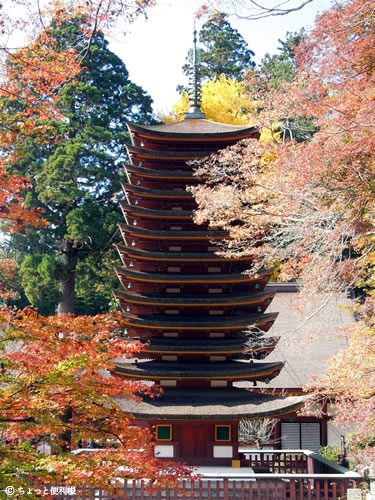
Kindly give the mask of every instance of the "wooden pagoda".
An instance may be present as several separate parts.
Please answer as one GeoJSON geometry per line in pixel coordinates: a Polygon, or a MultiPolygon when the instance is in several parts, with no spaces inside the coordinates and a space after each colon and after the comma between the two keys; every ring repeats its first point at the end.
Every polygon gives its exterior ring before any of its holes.
{"type": "Polygon", "coordinates": [[[123,289],[114,292],[127,318],[125,335],[133,339],[140,339],[146,347],[138,360],[120,360],[116,362],[116,372],[127,378],[159,384],[164,390],[160,397],[139,402],[124,400],[120,404],[135,417],[139,425],[147,425],[153,428],[156,443],[155,454],[196,465],[228,465],[238,458],[238,421],[243,418],[284,415],[295,411],[300,405],[300,398],[268,395],[235,386],[235,382],[249,382],[249,386],[268,381],[277,376],[283,366],[282,362],[268,362],[264,360],[278,342],[278,338],[265,335],[278,315],[265,312],[275,293],[264,289],[273,270],[265,269],[255,278],[243,273],[252,265],[248,256],[228,259],[217,255],[215,243],[228,237],[227,233],[194,223],[192,214],[197,204],[186,187],[202,181],[194,176],[190,160],[203,158],[244,138],[258,137],[258,132],[254,127],[229,125],[206,120],[200,110],[199,69],[195,64],[193,76],[194,84],[190,111],[182,122],[152,126],[128,125],[132,144],[128,147],[129,163],[125,166],[128,182],[123,186],[126,199],[122,206],[125,222],[119,225],[125,244],[117,246],[123,265],[116,270],[123,289]],[[247,347],[249,336],[243,333],[250,330],[251,348],[247,347]]]}

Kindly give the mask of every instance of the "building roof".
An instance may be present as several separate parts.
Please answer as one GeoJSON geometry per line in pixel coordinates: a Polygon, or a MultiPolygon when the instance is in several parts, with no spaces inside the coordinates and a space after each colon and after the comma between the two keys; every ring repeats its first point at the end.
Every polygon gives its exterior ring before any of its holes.
{"type": "Polygon", "coordinates": [[[122,223],[118,223],[121,231],[144,238],[175,240],[179,241],[185,239],[193,240],[197,239],[201,240],[223,238],[228,236],[228,231],[216,230],[208,230],[205,228],[201,229],[198,225],[196,230],[185,231],[183,230],[173,230],[147,229],[122,223]]]}
{"type": "Polygon", "coordinates": [[[126,203],[122,202],[120,204],[121,208],[124,213],[130,213],[139,217],[148,218],[180,220],[182,219],[191,221],[193,215],[193,211],[177,210],[160,210],[148,208],[141,207],[138,205],[130,205],[126,203]]]}
{"type": "MultiPolygon", "coordinates": [[[[218,255],[213,252],[203,252],[199,251],[195,252],[171,251],[165,252],[140,249],[133,247],[127,247],[123,245],[117,244],[116,247],[119,253],[127,255],[130,257],[141,260],[155,260],[162,261],[181,262],[190,261],[194,262],[207,261],[229,261],[226,257],[218,255]]],[[[251,256],[240,257],[239,256],[230,260],[239,261],[248,261],[253,260],[251,256]]]]}
{"type": "Polygon", "coordinates": [[[347,348],[348,340],[342,329],[344,325],[355,321],[350,310],[351,301],[343,292],[329,299],[325,306],[321,308],[325,299],[309,299],[308,311],[301,313],[297,310],[299,295],[295,287],[291,287],[276,285],[268,285],[266,289],[275,288],[279,290],[266,312],[279,312],[279,316],[267,335],[280,336],[280,340],[274,351],[267,357],[267,361],[285,360],[285,365],[279,376],[273,380],[269,387],[280,389],[289,388],[294,389],[308,383],[312,377],[322,377],[327,369],[329,360],[341,350],[347,348]]]}
{"type": "Polygon", "coordinates": [[[209,306],[213,304],[222,306],[234,304],[239,305],[259,304],[271,300],[274,296],[275,292],[271,290],[264,291],[257,293],[255,290],[254,293],[245,292],[219,293],[212,293],[203,295],[193,294],[189,295],[177,293],[138,293],[126,290],[114,290],[115,295],[127,302],[138,304],[165,305],[190,305],[193,307],[209,306]]]}
{"type": "Polygon", "coordinates": [[[146,149],[134,146],[126,145],[127,151],[130,158],[134,155],[136,157],[160,159],[182,161],[188,160],[202,159],[208,156],[212,153],[217,151],[216,147],[210,151],[202,151],[188,150],[184,151],[176,150],[177,151],[169,150],[160,150],[146,149]]]}
{"type": "Polygon", "coordinates": [[[254,341],[254,344],[251,349],[247,349],[247,338],[238,336],[213,339],[208,337],[203,343],[201,339],[193,338],[174,338],[152,337],[149,339],[143,339],[142,341],[145,345],[144,357],[149,353],[158,354],[188,354],[192,355],[197,354],[231,354],[237,357],[240,353],[245,359],[252,358],[263,359],[262,356],[272,351],[275,347],[280,338],[276,337],[267,337],[267,343],[261,337],[258,342],[254,341]]]}
{"type": "Polygon", "coordinates": [[[196,362],[171,362],[166,363],[161,361],[148,360],[135,363],[120,359],[122,360],[115,360],[115,372],[126,376],[148,380],[171,379],[176,379],[189,380],[193,379],[236,380],[246,380],[250,379],[255,380],[271,380],[276,374],[282,370],[284,363],[280,362],[254,362],[230,361],[210,363],[196,362]]]}
{"type": "Polygon", "coordinates": [[[182,389],[164,388],[160,397],[153,398],[145,397],[139,402],[127,397],[120,397],[116,398],[119,405],[124,411],[129,412],[137,418],[168,420],[195,419],[215,419],[224,420],[250,417],[254,418],[258,417],[277,416],[293,412],[302,406],[302,398],[298,396],[281,396],[256,393],[233,387],[220,389],[182,389]]]}
{"type": "Polygon", "coordinates": [[[125,278],[146,282],[158,283],[156,282],[171,283],[227,283],[248,282],[261,283],[267,281],[272,273],[272,269],[267,269],[259,272],[257,277],[253,277],[241,272],[201,273],[195,273],[165,272],[165,273],[153,271],[154,272],[149,271],[145,272],[133,269],[128,269],[115,266],[115,270],[120,275],[127,277],[125,278]]]}
{"type": "Polygon", "coordinates": [[[260,328],[267,326],[267,330],[277,317],[278,313],[256,314],[230,315],[194,316],[187,316],[160,314],[140,315],[133,315],[124,313],[125,323],[128,325],[144,328],[172,328],[178,330],[223,329],[244,329],[252,327],[260,328]]]}
{"type": "Polygon", "coordinates": [[[203,179],[195,176],[193,171],[183,170],[171,170],[165,169],[161,170],[145,168],[146,167],[140,167],[129,164],[125,164],[124,167],[127,173],[132,173],[139,174],[139,176],[146,178],[154,178],[159,180],[164,178],[171,179],[186,180],[190,182],[203,179]]]}
{"type": "Polygon", "coordinates": [[[164,199],[173,198],[171,199],[179,198],[190,199],[193,201],[192,193],[185,190],[172,190],[168,188],[162,190],[158,190],[150,188],[145,188],[141,186],[135,186],[131,184],[126,183],[122,183],[122,187],[125,193],[129,191],[138,195],[139,196],[154,198],[160,198],[164,199]]]}
{"type": "Polygon", "coordinates": [[[130,132],[135,132],[139,134],[152,137],[156,136],[160,138],[183,138],[196,140],[200,138],[204,139],[217,138],[232,138],[238,140],[255,134],[259,131],[253,126],[245,125],[231,125],[212,121],[205,119],[186,119],[182,121],[165,124],[148,126],[142,125],[128,124],[130,132]]]}

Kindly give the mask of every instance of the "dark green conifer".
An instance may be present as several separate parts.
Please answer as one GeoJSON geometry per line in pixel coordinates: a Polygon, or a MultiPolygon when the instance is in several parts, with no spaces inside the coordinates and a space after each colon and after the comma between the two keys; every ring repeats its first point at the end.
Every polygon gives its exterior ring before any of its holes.
{"type": "MultiPolygon", "coordinates": [[[[14,146],[20,159],[14,167],[16,171],[29,177],[33,186],[26,196],[26,205],[42,207],[51,226],[44,229],[27,228],[25,235],[14,235],[11,245],[23,262],[21,268],[22,282],[27,296],[31,303],[39,307],[43,313],[72,312],[79,314],[92,314],[107,311],[111,300],[112,283],[116,282],[112,264],[114,256],[110,243],[120,218],[118,200],[121,195],[120,182],[123,162],[126,158],[125,143],[129,140],[126,125],[127,121],[149,123],[152,119],[152,100],[142,89],[131,81],[124,63],[108,49],[108,43],[100,32],[94,32],[88,52],[83,52],[83,69],[75,81],[70,82],[59,91],[61,99],[59,109],[65,119],[48,124],[54,129],[55,140],[48,144],[40,143],[36,135],[14,146]]],[[[82,37],[81,19],[51,27],[50,32],[61,47],[74,45],[79,50],[82,39],[82,51],[86,44],[82,37]]]]}
{"type": "MultiPolygon", "coordinates": [[[[228,20],[228,16],[223,13],[217,13],[206,22],[202,27],[199,33],[199,42],[201,47],[201,74],[204,79],[216,79],[222,74],[234,80],[239,80],[247,69],[256,65],[252,60],[254,52],[247,48],[247,43],[238,31],[232,27],[228,20]]],[[[184,74],[188,74],[192,59],[192,55],[190,53],[187,58],[187,62],[183,67],[184,74]]]]}

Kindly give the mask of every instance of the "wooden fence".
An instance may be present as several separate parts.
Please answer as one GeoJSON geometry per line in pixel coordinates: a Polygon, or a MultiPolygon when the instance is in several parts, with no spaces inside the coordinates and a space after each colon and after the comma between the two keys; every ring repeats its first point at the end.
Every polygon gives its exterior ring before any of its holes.
{"type": "Polygon", "coordinates": [[[56,500],[118,500],[123,499],[136,500],[210,500],[344,500],[348,488],[360,488],[362,480],[360,474],[350,471],[323,458],[318,454],[308,450],[265,450],[243,449],[241,451],[247,462],[247,467],[242,467],[238,469],[231,469],[220,472],[220,466],[211,472],[196,470],[202,476],[198,479],[182,481],[179,490],[167,489],[150,489],[150,483],[143,481],[129,480],[114,494],[98,489],[90,488],[81,488],[77,490],[75,495],[60,495],[52,498],[56,500]],[[268,469],[267,473],[256,472],[256,467],[268,469]]]}
{"type": "Polygon", "coordinates": [[[98,489],[85,488],[78,490],[75,496],[60,496],[55,499],[73,500],[118,500],[122,499],[137,500],[186,500],[190,498],[196,500],[335,500],[343,499],[348,488],[359,486],[356,480],[344,480],[340,478],[306,478],[302,477],[286,478],[271,478],[258,477],[254,479],[233,479],[225,478],[213,480],[206,479],[183,481],[179,491],[168,489],[162,489],[150,490],[146,481],[129,481],[114,495],[98,489]]]}

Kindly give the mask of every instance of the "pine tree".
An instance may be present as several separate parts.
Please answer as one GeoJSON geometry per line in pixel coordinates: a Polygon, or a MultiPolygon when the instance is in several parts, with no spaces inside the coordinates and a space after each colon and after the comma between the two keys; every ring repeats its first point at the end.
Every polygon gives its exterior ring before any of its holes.
{"type": "MultiPolygon", "coordinates": [[[[82,314],[108,311],[111,294],[111,281],[116,279],[109,271],[111,261],[114,257],[108,244],[116,231],[117,222],[120,218],[118,203],[120,188],[121,163],[126,159],[125,144],[128,140],[126,121],[150,122],[152,118],[152,100],[140,87],[131,82],[124,63],[108,49],[108,43],[100,32],[95,32],[89,50],[83,62],[83,69],[75,81],[70,82],[61,89],[59,109],[64,118],[49,124],[56,140],[48,144],[39,142],[37,134],[15,145],[15,153],[19,159],[13,169],[28,176],[33,186],[26,196],[26,205],[42,207],[50,225],[42,230],[28,228],[25,235],[15,235],[12,240],[13,248],[24,258],[21,268],[22,281],[28,299],[46,314],[55,312],[57,306],[58,312],[75,312],[82,314]],[[74,309],[76,290],[81,294],[77,301],[79,308],[74,309]],[[98,298],[93,299],[94,290],[98,298]]],[[[77,19],[57,26],[52,25],[50,31],[61,48],[68,46],[80,38],[81,20],[77,19]]]]}
{"type": "MultiPolygon", "coordinates": [[[[217,79],[222,75],[235,80],[240,80],[246,70],[256,65],[252,60],[255,53],[248,48],[246,42],[239,32],[231,26],[227,19],[227,15],[223,13],[217,13],[208,20],[202,27],[199,33],[199,43],[204,46],[201,50],[201,74],[204,79],[217,79]]],[[[188,74],[192,59],[192,54],[188,54],[187,62],[183,67],[184,74],[188,74]]]]}
{"type": "Polygon", "coordinates": [[[297,68],[297,64],[295,50],[304,38],[304,30],[298,33],[287,32],[285,41],[279,39],[280,46],[278,48],[279,53],[271,56],[268,52],[263,58],[257,71],[262,74],[266,75],[273,87],[277,89],[280,81],[290,81],[294,78],[297,68]]]}

